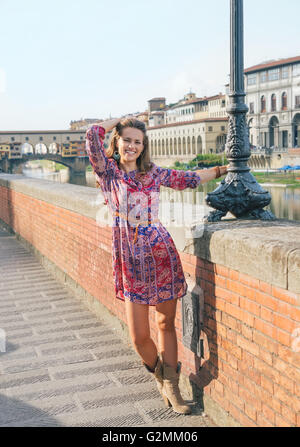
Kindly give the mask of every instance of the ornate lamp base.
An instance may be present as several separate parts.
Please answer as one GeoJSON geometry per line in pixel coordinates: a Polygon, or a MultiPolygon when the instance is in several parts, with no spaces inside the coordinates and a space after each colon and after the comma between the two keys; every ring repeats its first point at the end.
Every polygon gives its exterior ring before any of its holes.
{"type": "Polygon", "coordinates": [[[206,222],[215,222],[219,221],[230,211],[236,218],[249,219],[276,220],[275,216],[270,211],[262,209],[271,203],[271,196],[269,192],[262,189],[254,177],[250,172],[229,172],[216,190],[208,194],[205,200],[208,205],[217,210],[211,212],[204,218],[206,222]]]}

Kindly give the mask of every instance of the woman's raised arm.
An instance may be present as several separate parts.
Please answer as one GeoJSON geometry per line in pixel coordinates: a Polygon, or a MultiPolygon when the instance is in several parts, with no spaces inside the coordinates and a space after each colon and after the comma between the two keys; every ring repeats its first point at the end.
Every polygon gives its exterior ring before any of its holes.
{"type": "Polygon", "coordinates": [[[109,164],[107,156],[106,156],[103,144],[105,133],[113,129],[118,123],[121,119],[113,119],[102,122],[100,125],[93,125],[87,130],[86,135],[86,150],[91,164],[94,172],[98,175],[101,176],[108,173],[109,169],[109,164]]]}

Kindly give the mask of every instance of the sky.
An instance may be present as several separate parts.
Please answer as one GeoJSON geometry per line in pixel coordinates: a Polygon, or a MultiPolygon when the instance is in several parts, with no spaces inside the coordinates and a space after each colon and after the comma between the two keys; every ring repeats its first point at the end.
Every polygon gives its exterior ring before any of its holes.
{"type": "MultiPolygon", "coordinates": [[[[154,97],[165,97],[167,104],[176,102],[191,90],[199,97],[212,95],[226,91],[224,85],[229,81],[230,65],[230,0],[42,0],[0,0],[0,130],[48,130],[69,129],[70,121],[85,118],[96,118],[103,119],[147,110],[148,100],[154,97]]],[[[246,68],[266,60],[300,56],[300,0],[244,0],[244,64],[246,68]]]]}

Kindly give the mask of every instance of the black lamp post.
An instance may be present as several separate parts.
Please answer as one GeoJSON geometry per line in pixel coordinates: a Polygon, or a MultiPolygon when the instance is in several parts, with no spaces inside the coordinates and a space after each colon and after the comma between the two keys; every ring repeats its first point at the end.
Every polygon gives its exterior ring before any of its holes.
{"type": "Polygon", "coordinates": [[[216,190],[208,194],[205,200],[207,204],[216,210],[211,212],[205,219],[209,222],[219,221],[230,211],[236,218],[242,218],[268,220],[276,219],[271,212],[263,209],[271,202],[271,198],[270,193],[262,189],[254,177],[250,172],[247,162],[250,157],[250,151],[249,138],[246,117],[248,111],[248,107],[245,103],[244,78],[244,60],[243,49],[244,45],[243,30],[243,0],[231,0],[231,44],[230,93],[230,104],[227,110],[229,117],[228,131],[225,152],[227,158],[229,162],[228,174],[216,190]]]}

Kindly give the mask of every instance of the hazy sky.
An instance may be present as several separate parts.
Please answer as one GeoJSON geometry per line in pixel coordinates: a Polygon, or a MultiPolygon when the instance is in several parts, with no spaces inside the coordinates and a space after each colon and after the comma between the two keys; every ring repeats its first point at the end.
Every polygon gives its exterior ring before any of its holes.
{"type": "MultiPolygon", "coordinates": [[[[198,96],[207,96],[226,91],[223,84],[228,83],[230,47],[229,41],[230,11],[230,0],[25,0],[0,0],[0,130],[67,129],[71,120],[86,118],[102,118],[145,110],[149,99],[159,96],[166,97],[167,103],[176,102],[191,89],[198,96]]],[[[266,60],[296,56],[300,55],[300,0],[244,0],[245,44],[245,68],[266,60]]]]}

